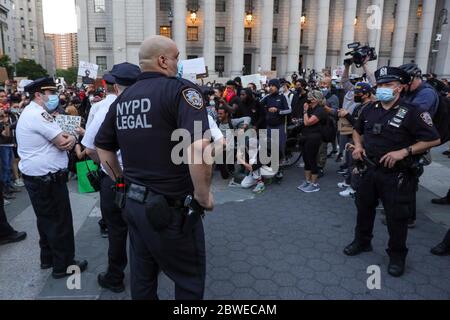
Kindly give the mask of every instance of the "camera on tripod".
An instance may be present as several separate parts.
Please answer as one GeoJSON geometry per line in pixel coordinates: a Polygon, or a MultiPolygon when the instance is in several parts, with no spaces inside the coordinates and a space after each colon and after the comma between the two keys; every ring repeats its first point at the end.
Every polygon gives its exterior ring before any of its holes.
{"type": "Polygon", "coordinates": [[[357,68],[360,68],[363,64],[367,57],[369,57],[369,61],[373,61],[378,59],[377,54],[375,48],[369,46],[367,45],[363,46],[362,47],[360,42],[355,42],[348,45],[348,48],[353,50],[345,54],[347,56],[351,55],[352,57],[344,61],[345,65],[350,65],[354,63],[357,68]]]}

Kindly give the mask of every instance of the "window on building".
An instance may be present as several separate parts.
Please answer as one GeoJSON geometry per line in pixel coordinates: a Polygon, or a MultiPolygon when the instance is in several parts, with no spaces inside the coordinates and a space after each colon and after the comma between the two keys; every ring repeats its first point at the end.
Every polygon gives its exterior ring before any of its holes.
{"type": "Polygon", "coordinates": [[[215,71],[218,72],[224,72],[225,68],[225,57],[223,56],[216,56],[215,59],[215,71]]]}
{"type": "Polygon", "coordinates": [[[198,57],[198,55],[188,55],[187,58],[189,60],[193,59],[197,59],[198,57]]]}
{"type": "Polygon", "coordinates": [[[169,26],[160,26],[160,35],[163,36],[170,38],[171,36],[171,27],[169,26]]]}
{"type": "Polygon", "coordinates": [[[245,11],[248,12],[253,12],[253,0],[245,0],[245,11]]]}
{"type": "Polygon", "coordinates": [[[198,41],[198,27],[194,26],[188,26],[187,29],[187,40],[190,41],[198,41]]]}
{"type": "Polygon", "coordinates": [[[226,1],[224,0],[216,0],[216,12],[226,12],[226,1]]]}
{"type": "Polygon", "coordinates": [[[96,63],[101,71],[107,70],[107,57],[105,56],[97,56],[96,59],[96,63]]]}
{"type": "Polygon", "coordinates": [[[216,41],[219,42],[224,42],[225,40],[225,27],[216,27],[216,41]]]}
{"type": "Polygon", "coordinates": [[[252,28],[245,28],[244,39],[245,42],[251,42],[252,40],[252,28]]]}
{"type": "Polygon", "coordinates": [[[277,59],[276,57],[272,57],[271,64],[271,71],[276,71],[277,69],[277,59]]]}
{"type": "Polygon", "coordinates": [[[106,29],[104,28],[95,28],[95,36],[96,42],[106,42],[106,29]]]}
{"type": "Polygon", "coordinates": [[[273,30],[273,43],[277,43],[278,39],[278,30],[279,29],[275,28],[273,30]]]}
{"type": "Polygon", "coordinates": [[[104,13],[106,11],[105,0],[94,0],[94,12],[97,13],[104,13]]]}
{"type": "Polygon", "coordinates": [[[169,0],[160,0],[160,11],[169,11],[171,8],[171,1],[169,0]]]}
{"type": "Polygon", "coordinates": [[[274,13],[277,14],[279,13],[279,0],[274,0],[274,13]]]}

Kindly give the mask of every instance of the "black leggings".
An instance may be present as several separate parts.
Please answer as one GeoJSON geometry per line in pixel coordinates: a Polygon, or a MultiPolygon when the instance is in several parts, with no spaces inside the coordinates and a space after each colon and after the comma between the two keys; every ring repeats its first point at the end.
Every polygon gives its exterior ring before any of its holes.
{"type": "Polygon", "coordinates": [[[317,158],[321,144],[322,144],[322,139],[320,134],[312,134],[306,136],[303,151],[303,157],[305,164],[305,168],[304,166],[305,171],[311,171],[312,175],[316,175],[319,173],[318,168],[317,162],[317,158]]]}

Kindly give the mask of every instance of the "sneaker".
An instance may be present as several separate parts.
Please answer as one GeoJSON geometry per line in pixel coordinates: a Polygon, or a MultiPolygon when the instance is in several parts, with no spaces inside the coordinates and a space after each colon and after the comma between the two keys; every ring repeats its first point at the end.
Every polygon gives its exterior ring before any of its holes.
{"type": "Polygon", "coordinates": [[[5,199],[4,200],[4,206],[7,206],[11,204],[11,202],[5,199]]]}
{"type": "Polygon", "coordinates": [[[20,188],[25,186],[23,181],[21,179],[17,179],[13,184],[14,187],[16,187],[20,188]]]}
{"type": "Polygon", "coordinates": [[[348,174],[348,169],[341,169],[336,172],[341,175],[345,175],[348,174]]]}
{"type": "Polygon", "coordinates": [[[234,177],[230,182],[228,186],[228,187],[235,188],[242,188],[241,184],[236,182],[234,179],[234,177]]]}
{"type": "Polygon", "coordinates": [[[309,187],[309,186],[311,183],[307,181],[304,181],[301,185],[297,187],[298,190],[303,191],[304,191],[305,188],[309,187]]]}
{"type": "Polygon", "coordinates": [[[319,184],[310,184],[310,185],[302,190],[303,192],[308,193],[313,193],[318,192],[320,191],[320,187],[319,184]]]}
{"type": "Polygon", "coordinates": [[[284,176],[282,171],[280,171],[276,174],[276,178],[279,179],[283,179],[284,176]]]}
{"type": "Polygon", "coordinates": [[[448,150],[442,153],[442,154],[446,156],[450,156],[450,150],[448,150]]]}
{"type": "Polygon", "coordinates": [[[265,184],[263,182],[259,182],[253,190],[253,193],[257,193],[258,194],[264,192],[266,189],[265,184]]]}
{"type": "Polygon", "coordinates": [[[353,188],[349,187],[347,189],[339,193],[340,196],[347,198],[353,197],[354,196],[356,192],[353,188]]]}
{"type": "Polygon", "coordinates": [[[242,188],[247,189],[249,189],[257,185],[258,181],[255,179],[254,178],[252,173],[249,174],[249,175],[245,177],[241,184],[242,188]]]}
{"type": "Polygon", "coordinates": [[[337,184],[338,188],[342,189],[346,189],[352,186],[348,185],[345,181],[337,184]]]}
{"type": "Polygon", "coordinates": [[[408,228],[410,229],[414,229],[416,226],[416,221],[412,219],[409,219],[408,222],[408,228]]]}
{"type": "Polygon", "coordinates": [[[324,169],[322,169],[320,168],[318,173],[318,177],[321,178],[323,178],[325,174],[324,169]]]}

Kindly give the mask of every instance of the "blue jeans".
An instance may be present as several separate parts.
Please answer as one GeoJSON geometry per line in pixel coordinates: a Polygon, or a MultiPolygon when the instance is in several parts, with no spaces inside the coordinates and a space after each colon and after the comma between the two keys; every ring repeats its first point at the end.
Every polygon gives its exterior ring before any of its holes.
{"type": "Polygon", "coordinates": [[[5,187],[9,187],[11,185],[12,181],[12,163],[14,158],[13,147],[9,147],[1,146],[0,149],[0,158],[2,169],[1,176],[1,180],[3,183],[5,187]]]}

